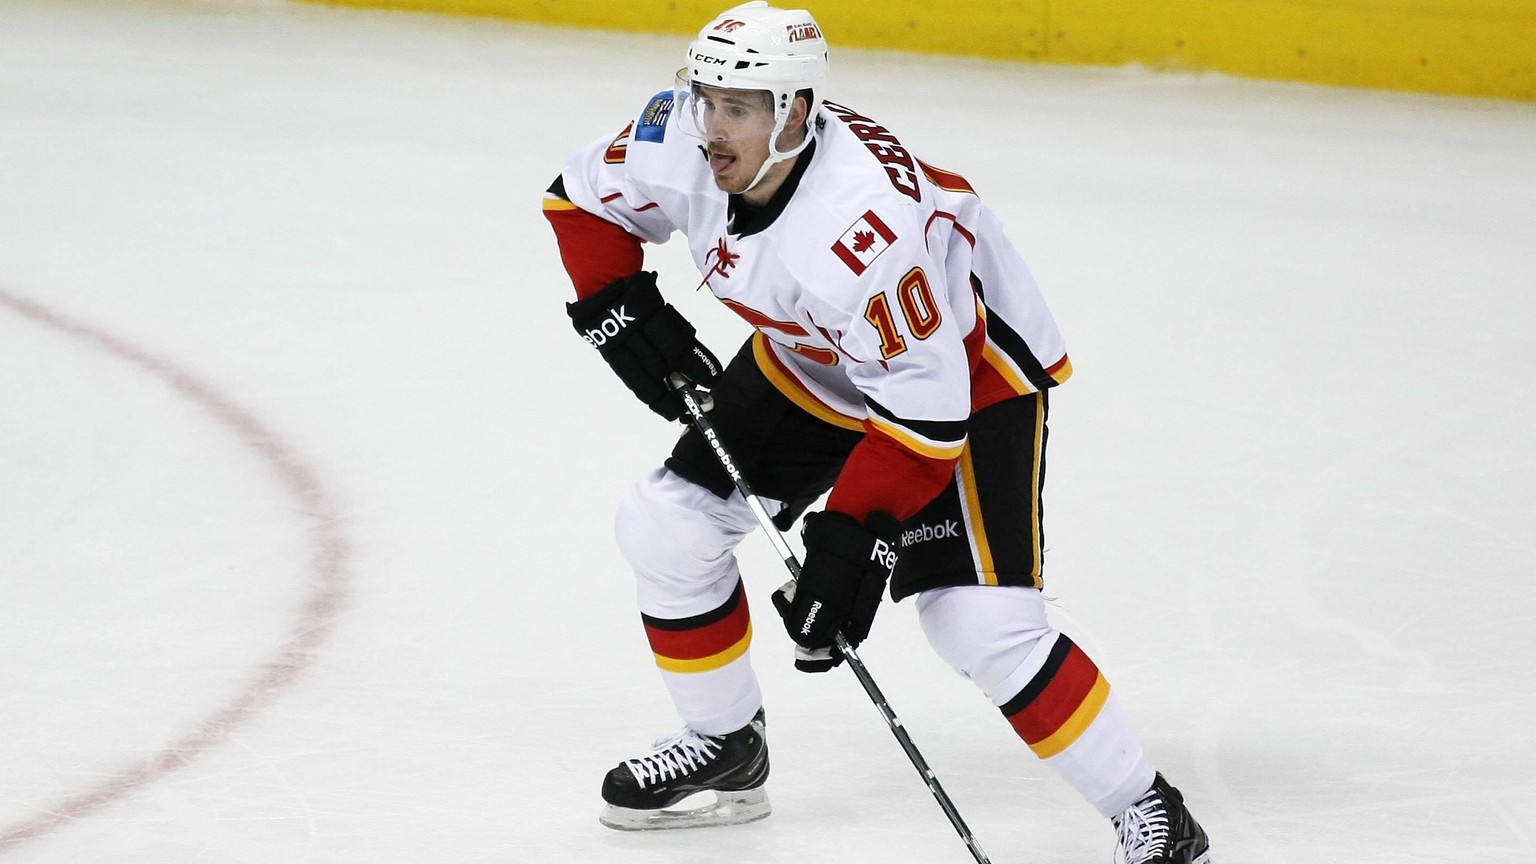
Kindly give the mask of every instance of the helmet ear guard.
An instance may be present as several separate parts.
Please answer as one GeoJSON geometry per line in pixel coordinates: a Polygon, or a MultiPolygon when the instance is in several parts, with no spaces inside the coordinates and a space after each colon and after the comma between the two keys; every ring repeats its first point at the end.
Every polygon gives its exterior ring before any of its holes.
{"type": "MultiPolygon", "coordinates": [[[[762,0],[755,0],[726,10],[705,26],[687,49],[687,65],[678,72],[673,110],[684,109],[686,116],[697,118],[693,104],[684,104],[700,85],[725,89],[766,91],[770,97],[776,121],[769,143],[769,158],[751,185],[755,186],[773,164],[795,156],[810,143],[827,76],[828,48],[819,26],[808,11],[779,9],[762,0]],[[804,136],[798,145],[785,152],[778,149],[778,138],[785,128],[797,94],[809,90],[804,136]]],[[[701,137],[703,128],[687,130],[701,137]]]]}

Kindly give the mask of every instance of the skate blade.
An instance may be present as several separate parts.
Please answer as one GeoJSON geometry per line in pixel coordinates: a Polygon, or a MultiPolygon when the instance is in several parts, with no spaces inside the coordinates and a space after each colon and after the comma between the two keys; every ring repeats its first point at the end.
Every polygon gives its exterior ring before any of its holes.
{"type": "MultiPolygon", "coordinates": [[[[1188,864],[1212,864],[1212,859],[1209,848],[1191,860],[1188,864]]],[[[1117,849],[1113,857],[1113,864],[1125,864],[1125,858],[1123,850],[1117,849]]]]}
{"type": "MultiPolygon", "coordinates": [[[[763,788],[749,790],[726,792],[714,792],[715,801],[701,806],[656,810],[639,810],[608,805],[598,819],[606,827],[624,831],[641,831],[712,827],[742,824],[761,820],[771,814],[771,806],[763,788]]],[[[690,800],[703,800],[708,793],[685,800],[682,805],[687,805],[690,800]]]]}

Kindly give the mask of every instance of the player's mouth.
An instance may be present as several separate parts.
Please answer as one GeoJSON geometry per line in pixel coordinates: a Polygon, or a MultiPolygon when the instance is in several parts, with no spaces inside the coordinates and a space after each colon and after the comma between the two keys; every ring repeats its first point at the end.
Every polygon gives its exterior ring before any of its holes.
{"type": "Polygon", "coordinates": [[[736,156],[724,153],[711,149],[709,155],[709,161],[712,172],[717,175],[723,174],[729,172],[732,166],[738,161],[736,156]]]}

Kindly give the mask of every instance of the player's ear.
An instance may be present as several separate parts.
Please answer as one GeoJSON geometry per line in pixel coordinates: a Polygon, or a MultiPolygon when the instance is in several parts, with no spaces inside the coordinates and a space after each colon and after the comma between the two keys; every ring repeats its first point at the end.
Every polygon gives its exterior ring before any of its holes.
{"type": "Polygon", "coordinates": [[[807,89],[798,91],[792,102],[790,113],[786,123],[786,128],[797,128],[804,125],[807,119],[812,92],[807,89]]]}

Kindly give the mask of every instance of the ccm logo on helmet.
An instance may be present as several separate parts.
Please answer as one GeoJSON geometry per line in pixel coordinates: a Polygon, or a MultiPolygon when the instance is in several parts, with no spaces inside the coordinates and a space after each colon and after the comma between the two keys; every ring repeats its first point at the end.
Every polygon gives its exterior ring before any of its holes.
{"type": "Polygon", "coordinates": [[[584,339],[595,348],[601,348],[606,342],[615,337],[629,324],[635,322],[634,318],[626,313],[626,307],[620,306],[609,313],[596,328],[586,330],[583,335],[584,339]]]}
{"type": "Polygon", "coordinates": [[[695,61],[701,63],[722,66],[727,65],[727,60],[723,58],[708,55],[690,49],[689,54],[690,58],[695,61]]]}

